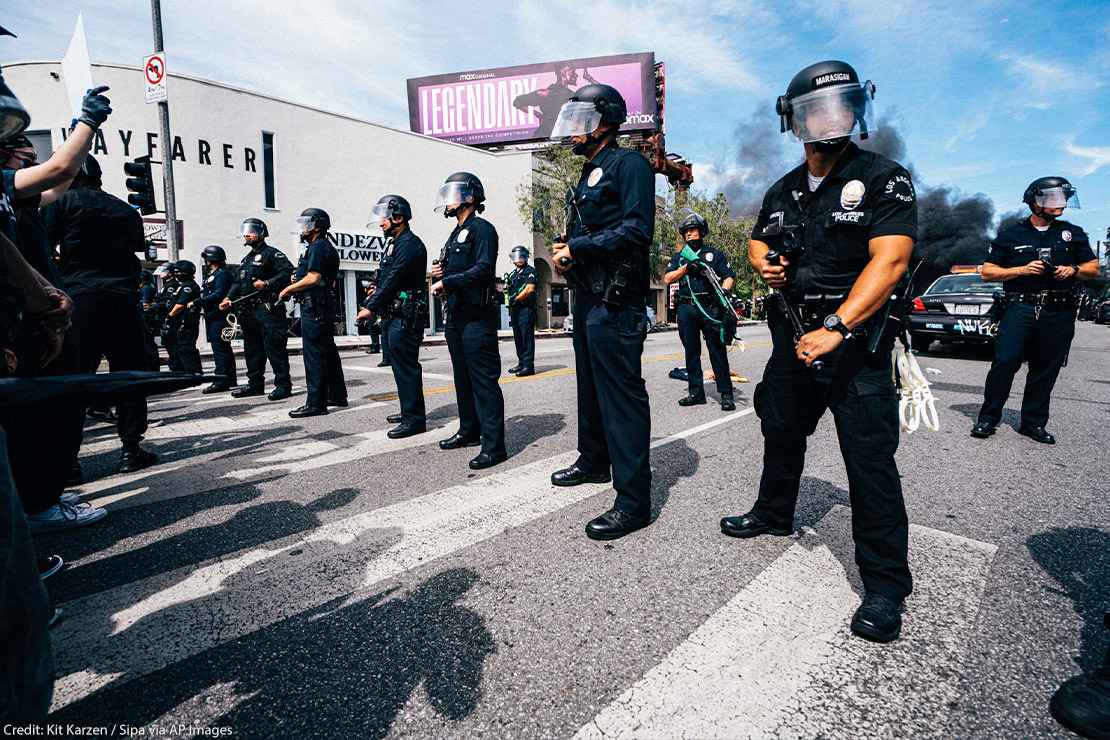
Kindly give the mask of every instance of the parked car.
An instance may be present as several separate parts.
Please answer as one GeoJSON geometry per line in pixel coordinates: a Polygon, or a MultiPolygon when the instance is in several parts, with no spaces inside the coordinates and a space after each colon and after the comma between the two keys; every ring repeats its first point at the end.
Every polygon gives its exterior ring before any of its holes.
{"type": "Polygon", "coordinates": [[[1107,299],[1098,304],[1095,310],[1094,322],[1098,324],[1110,324],[1110,299],[1107,299]]]}
{"type": "Polygon", "coordinates": [[[914,299],[908,319],[908,327],[912,348],[925,352],[934,340],[954,342],[993,343],[997,330],[998,315],[997,306],[1002,293],[1001,283],[983,281],[979,273],[963,273],[941,276],[923,293],[914,299]]]}

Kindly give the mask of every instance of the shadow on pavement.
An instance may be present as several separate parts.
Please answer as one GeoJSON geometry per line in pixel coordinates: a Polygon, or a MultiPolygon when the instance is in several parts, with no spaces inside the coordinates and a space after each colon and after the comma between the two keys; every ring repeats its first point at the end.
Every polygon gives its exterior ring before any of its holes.
{"type": "Polygon", "coordinates": [[[1076,662],[1083,671],[1089,672],[1100,666],[1110,643],[1110,633],[1103,622],[1110,608],[1110,533],[1100,529],[1085,527],[1051,528],[1027,538],[1026,544],[1033,558],[1062,588],[1062,593],[1072,601],[1075,612],[1083,621],[1079,653],[1076,662]]]}
{"type": "Polygon", "coordinates": [[[438,573],[403,596],[391,598],[397,587],[345,606],[345,595],[126,683],[109,687],[61,709],[50,716],[50,722],[108,726],[125,719],[130,724],[143,727],[172,712],[168,720],[231,728],[234,737],[326,737],[379,738],[387,735],[399,713],[420,686],[437,714],[449,720],[460,720],[472,714],[481,699],[481,677],[486,659],[496,651],[495,642],[481,615],[457,603],[478,581],[478,573],[463,567],[438,573]]]}

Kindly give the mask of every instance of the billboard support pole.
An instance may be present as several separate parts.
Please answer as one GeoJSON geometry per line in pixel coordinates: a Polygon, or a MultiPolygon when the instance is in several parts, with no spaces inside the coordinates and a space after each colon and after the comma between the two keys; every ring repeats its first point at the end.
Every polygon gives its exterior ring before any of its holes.
{"type": "MultiPolygon", "coordinates": [[[[170,127],[168,101],[162,101],[158,104],[163,151],[167,153],[163,158],[163,174],[166,221],[166,235],[169,259],[174,262],[178,260],[180,251],[179,237],[177,226],[174,180],[172,162],[172,140],[170,134],[170,127]]],[[[151,0],[151,10],[155,52],[165,52],[164,46],[160,4],[160,0],[151,0]]]]}

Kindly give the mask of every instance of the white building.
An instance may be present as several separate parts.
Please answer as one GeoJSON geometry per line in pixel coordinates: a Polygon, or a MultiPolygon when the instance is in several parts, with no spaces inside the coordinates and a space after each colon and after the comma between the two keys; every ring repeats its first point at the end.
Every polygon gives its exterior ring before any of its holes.
{"type": "MultiPolygon", "coordinates": [[[[436,191],[447,175],[458,170],[473,172],[483,181],[487,196],[485,216],[498,228],[500,240],[497,274],[511,270],[509,252],[514,244],[534,245],[530,224],[521,223],[515,201],[518,187],[532,180],[532,155],[526,152],[491,153],[187,76],[170,74],[168,82],[172,143],[161,142],[157,107],[144,102],[144,78],[140,67],[96,63],[92,75],[97,84],[109,85],[113,112],[97,136],[93,152],[102,167],[104,190],[126,199],[123,163],[147,153],[156,161],[173,157],[177,215],[183,230],[182,258],[200,264],[201,249],[213,243],[223,247],[234,264],[248,251],[239,236],[240,222],[247,216],[261,217],[269,226],[270,242],[295,263],[301,251],[293,221],[305,207],[321,207],[330,214],[342,268],[341,296],[348,333],[355,333],[359,275],[376,267],[383,242],[378,225],[367,226],[370,208],[380,195],[396,192],[411,201],[414,213],[412,227],[428,247],[429,260],[435,259],[455,223],[432,211],[436,191]]],[[[3,77],[33,116],[29,134],[40,149],[40,157],[61,143],[72,118],[58,62],[5,63],[3,77]]],[[[551,268],[539,257],[537,267],[543,280],[540,299],[550,301],[551,268]]],[[[162,207],[161,166],[153,166],[158,204],[162,207]]],[[[556,315],[565,312],[565,292],[556,288],[556,315]]],[[[547,326],[549,314],[541,309],[541,326],[547,326]]]]}

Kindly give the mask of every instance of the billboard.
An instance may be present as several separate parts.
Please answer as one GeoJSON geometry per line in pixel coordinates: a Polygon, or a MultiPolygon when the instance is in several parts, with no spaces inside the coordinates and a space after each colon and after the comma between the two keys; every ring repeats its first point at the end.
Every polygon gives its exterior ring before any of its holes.
{"type": "Polygon", "coordinates": [[[658,119],[655,91],[654,52],[575,59],[407,79],[410,127],[414,132],[469,145],[494,145],[547,139],[562,105],[576,89],[595,82],[611,85],[620,91],[627,104],[628,117],[621,131],[655,130],[658,119]]]}

